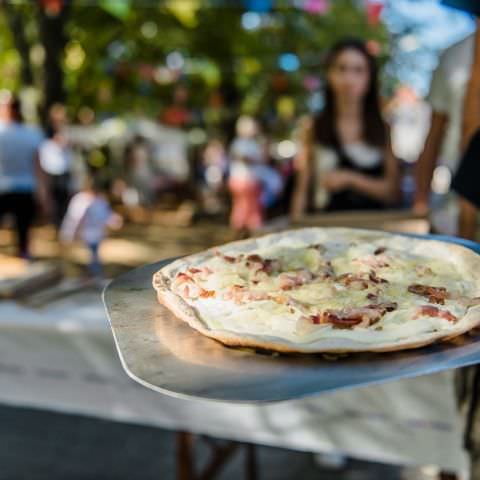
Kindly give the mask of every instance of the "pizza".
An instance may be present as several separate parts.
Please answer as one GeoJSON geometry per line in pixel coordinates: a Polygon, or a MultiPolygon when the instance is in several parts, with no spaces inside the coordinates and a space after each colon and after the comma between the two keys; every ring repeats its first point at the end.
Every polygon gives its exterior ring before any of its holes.
{"type": "Polygon", "coordinates": [[[176,260],[156,272],[152,280],[158,298],[175,316],[203,334],[230,346],[256,347],[283,352],[381,352],[414,348],[461,335],[480,324],[480,256],[461,246],[433,240],[426,240],[376,231],[341,228],[306,228],[281,232],[228,244],[176,260]]]}

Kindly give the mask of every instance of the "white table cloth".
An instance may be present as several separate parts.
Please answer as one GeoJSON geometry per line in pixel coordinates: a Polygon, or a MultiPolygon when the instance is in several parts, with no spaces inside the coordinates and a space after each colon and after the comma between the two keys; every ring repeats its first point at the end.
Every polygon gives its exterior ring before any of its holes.
{"type": "Polygon", "coordinates": [[[467,456],[461,446],[462,440],[460,420],[455,405],[452,372],[421,377],[299,400],[259,406],[176,399],[149,390],[135,383],[122,371],[98,292],[85,291],[40,308],[30,308],[8,301],[0,302],[0,403],[94,416],[112,420],[158,426],[169,429],[184,430],[225,438],[312,452],[340,451],[357,458],[408,465],[434,464],[446,470],[465,472],[469,469],[467,456]]]}

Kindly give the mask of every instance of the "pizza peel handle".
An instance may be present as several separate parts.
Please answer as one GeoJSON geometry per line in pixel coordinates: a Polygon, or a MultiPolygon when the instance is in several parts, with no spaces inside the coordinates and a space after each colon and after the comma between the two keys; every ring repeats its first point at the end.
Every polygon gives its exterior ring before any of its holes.
{"type": "MultiPolygon", "coordinates": [[[[148,388],[166,394],[184,398],[203,399],[242,403],[256,403],[281,401],[404,378],[417,376],[480,363],[480,334],[476,333],[464,336],[454,344],[444,343],[409,351],[379,354],[356,354],[332,359],[321,355],[275,355],[225,347],[218,342],[202,335],[174,317],[168,310],[158,303],[152,284],[152,274],[175,259],[168,259],[157,263],[139,267],[113,280],[104,290],[103,299],[122,366],[131,378],[148,388]]],[[[460,244],[480,253],[480,244],[453,237],[412,235],[419,238],[438,240],[460,244]]]]}

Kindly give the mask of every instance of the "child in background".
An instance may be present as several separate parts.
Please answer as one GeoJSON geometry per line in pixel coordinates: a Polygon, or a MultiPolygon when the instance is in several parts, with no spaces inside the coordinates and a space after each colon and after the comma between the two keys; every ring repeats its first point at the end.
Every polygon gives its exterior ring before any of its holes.
{"type": "Polygon", "coordinates": [[[242,116],[237,120],[236,131],[236,137],[233,141],[230,148],[231,163],[229,181],[229,188],[232,195],[232,210],[230,220],[231,226],[238,232],[251,233],[262,226],[264,210],[272,206],[275,202],[282,190],[283,186],[282,178],[278,171],[267,164],[267,156],[266,145],[260,136],[258,124],[254,118],[247,116],[242,116]]]}
{"type": "Polygon", "coordinates": [[[61,240],[65,242],[71,242],[76,239],[80,240],[88,247],[91,257],[89,265],[89,272],[92,277],[100,278],[102,275],[102,268],[98,253],[101,242],[105,238],[107,228],[117,229],[121,228],[123,222],[122,218],[111,210],[106,194],[105,182],[103,182],[97,177],[90,177],[87,181],[84,189],[75,195],[71,200],[61,227],[60,236],[61,240]]]}

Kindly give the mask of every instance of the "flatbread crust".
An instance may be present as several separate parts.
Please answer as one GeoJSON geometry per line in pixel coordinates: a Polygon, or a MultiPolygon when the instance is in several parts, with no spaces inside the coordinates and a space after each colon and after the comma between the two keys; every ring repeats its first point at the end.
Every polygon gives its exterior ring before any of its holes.
{"type": "Polygon", "coordinates": [[[455,327],[447,331],[430,332],[417,335],[413,338],[403,338],[393,341],[386,341],[372,344],[346,338],[334,337],[319,339],[309,343],[298,343],[274,336],[241,333],[220,329],[212,329],[205,323],[195,309],[181,297],[172,291],[171,284],[177,273],[207,260],[219,252],[233,254],[248,253],[256,249],[276,245],[285,238],[293,243],[297,240],[313,243],[320,242],[337,237],[347,238],[352,241],[368,241],[383,240],[387,246],[393,246],[426,255],[431,258],[446,259],[455,264],[475,286],[472,296],[480,296],[480,256],[462,246],[434,240],[425,240],[378,231],[342,228],[322,228],[318,227],[284,231],[257,238],[244,240],[230,243],[179,259],[164,267],[153,276],[153,286],[157,292],[158,300],[176,316],[204,335],[217,340],[228,346],[261,348],[287,353],[338,353],[361,352],[387,352],[417,348],[441,341],[448,341],[480,325],[480,305],[469,308],[466,315],[459,319],[455,327]]]}

